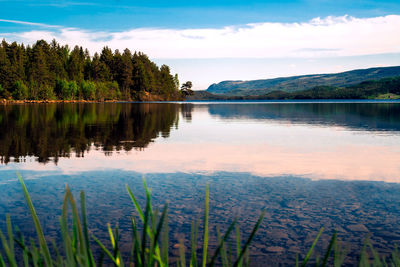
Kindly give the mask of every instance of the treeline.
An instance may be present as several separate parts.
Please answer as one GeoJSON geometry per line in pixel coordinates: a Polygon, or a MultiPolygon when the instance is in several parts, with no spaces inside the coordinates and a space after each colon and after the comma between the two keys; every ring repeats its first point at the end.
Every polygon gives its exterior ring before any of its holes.
{"type": "Polygon", "coordinates": [[[233,96],[228,96],[212,94],[206,91],[195,91],[194,95],[187,98],[190,100],[280,100],[313,99],[371,99],[380,98],[381,95],[390,94],[400,97],[400,76],[397,77],[387,78],[376,80],[372,80],[359,83],[359,84],[347,87],[319,86],[314,87],[310,89],[294,92],[274,91],[264,95],[233,96]]]}
{"type": "Polygon", "coordinates": [[[400,95],[400,77],[394,77],[392,78],[386,78],[375,81],[376,80],[366,81],[353,86],[345,87],[319,86],[307,90],[289,93],[280,91],[275,91],[265,95],[265,99],[370,99],[379,98],[380,95],[385,94],[389,94],[400,95]]]}
{"type": "Polygon", "coordinates": [[[67,45],[62,46],[54,40],[50,44],[43,40],[39,40],[32,46],[25,46],[14,42],[10,44],[3,40],[0,45],[0,98],[20,100],[28,99],[35,100],[96,100],[100,101],[109,100],[175,100],[182,99],[182,94],[179,89],[178,75],[171,75],[169,66],[165,65],[159,67],[143,53],[137,52],[132,53],[128,48],[122,52],[118,50],[112,51],[109,47],[104,47],[100,54],[95,53],[92,57],[87,49],[77,46],[72,49],[67,45]]]}

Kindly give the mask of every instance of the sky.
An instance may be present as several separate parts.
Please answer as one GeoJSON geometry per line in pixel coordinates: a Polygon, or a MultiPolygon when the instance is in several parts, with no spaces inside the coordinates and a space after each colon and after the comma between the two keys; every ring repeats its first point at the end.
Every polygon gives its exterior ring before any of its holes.
{"type": "Polygon", "coordinates": [[[127,1],[123,0],[93,1],[66,1],[0,0],[0,37],[10,42],[14,41],[32,44],[39,39],[50,41],[54,38],[62,44],[77,45],[87,48],[92,54],[107,45],[113,49],[121,49],[128,48],[132,51],[142,51],[158,64],[168,64],[174,73],[178,73],[181,82],[189,80],[193,82],[195,89],[205,89],[211,84],[226,80],[242,80],[261,79],[315,73],[331,73],[360,68],[400,65],[400,1],[346,0],[283,0],[279,1],[243,0],[214,0],[192,1],[185,0],[127,1]]]}

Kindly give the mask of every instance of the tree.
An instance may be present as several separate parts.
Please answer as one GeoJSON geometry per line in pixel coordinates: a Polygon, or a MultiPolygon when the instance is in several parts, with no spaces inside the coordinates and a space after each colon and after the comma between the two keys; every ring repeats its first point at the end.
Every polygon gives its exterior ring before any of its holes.
{"type": "Polygon", "coordinates": [[[69,58],[68,65],[68,71],[69,79],[72,80],[76,80],[74,81],[80,82],[84,79],[84,75],[85,57],[82,47],[75,46],[75,47],[71,53],[69,58]]]}
{"type": "Polygon", "coordinates": [[[19,80],[14,84],[12,92],[12,97],[15,99],[19,100],[23,100],[28,98],[28,88],[23,82],[19,80]]]}
{"type": "Polygon", "coordinates": [[[174,94],[176,84],[174,78],[170,73],[170,68],[166,65],[162,65],[160,69],[160,79],[159,79],[161,83],[160,94],[165,94],[167,97],[168,98],[174,94]]]}
{"type": "Polygon", "coordinates": [[[133,76],[133,70],[132,55],[129,49],[125,49],[122,55],[117,51],[116,51],[114,55],[115,57],[115,71],[116,71],[115,75],[116,81],[117,81],[125,99],[130,99],[131,95],[130,94],[130,89],[133,84],[132,78],[133,76]]]}
{"type": "Polygon", "coordinates": [[[92,60],[91,65],[91,72],[90,70],[92,80],[97,81],[106,81],[110,79],[111,75],[110,70],[104,62],[100,60],[100,55],[99,57],[98,53],[95,53],[92,60]]]}
{"type": "Polygon", "coordinates": [[[94,83],[90,81],[82,81],[81,86],[81,91],[83,95],[83,97],[87,100],[95,100],[96,96],[96,87],[94,83]]]}
{"type": "Polygon", "coordinates": [[[175,90],[179,90],[179,85],[180,85],[179,81],[178,74],[175,74],[174,78],[173,79],[175,86],[175,90]]]}
{"type": "MultiPolygon", "coordinates": [[[[30,83],[30,98],[35,99],[40,99],[39,93],[43,95],[48,95],[47,93],[39,92],[42,90],[46,87],[53,87],[49,73],[49,68],[47,63],[45,50],[48,50],[47,47],[48,46],[46,42],[42,40],[37,42],[32,48],[31,52],[29,56],[30,57],[29,61],[30,63],[29,70],[28,74],[30,83]]],[[[49,91],[46,88],[45,91],[49,91]]]]}
{"type": "Polygon", "coordinates": [[[192,89],[191,91],[192,86],[192,82],[190,81],[186,81],[188,82],[183,83],[181,87],[181,92],[184,96],[193,95],[194,93],[192,89]]]}
{"type": "Polygon", "coordinates": [[[68,61],[69,54],[69,50],[65,51],[65,47],[61,47],[54,38],[50,44],[49,65],[49,69],[52,70],[50,74],[55,81],[59,79],[66,79],[68,78],[68,74],[66,69],[68,61]]]}
{"type": "Polygon", "coordinates": [[[77,93],[78,89],[78,87],[75,81],[73,81],[69,82],[63,79],[59,80],[57,80],[55,91],[56,94],[59,99],[68,100],[73,100],[75,97],[77,93]]]}
{"type": "Polygon", "coordinates": [[[114,59],[111,49],[106,46],[106,47],[103,48],[101,53],[100,55],[100,59],[99,59],[102,64],[101,65],[102,71],[104,71],[104,78],[106,81],[110,81],[113,80],[114,59]]]}
{"type": "Polygon", "coordinates": [[[108,100],[115,100],[120,99],[121,95],[119,88],[119,86],[117,82],[99,82],[95,84],[96,88],[96,99],[101,101],[108,100]]]}
{"type": "Polygon", "coordinates": [[[8,45],[6,41],[4,39],[1,43],[0,48],[0,82],[4,91],[3,94],[11,88],[12,84],[12,77],[11,70],[12,66],[7,54],[8,45]]]}
{"type": "Polygon", "coordinates": [[[4,95],[4,91],[5,91],[1,84],[0,85],[0,97],[2,97],[3,99],[4,95]]]}

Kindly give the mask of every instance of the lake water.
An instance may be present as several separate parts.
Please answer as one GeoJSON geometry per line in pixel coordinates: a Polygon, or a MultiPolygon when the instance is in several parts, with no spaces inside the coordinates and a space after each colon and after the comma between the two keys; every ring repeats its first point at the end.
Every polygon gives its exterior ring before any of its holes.
{"type": "Polygon", "coordinates": [[[135,212],[124,186],[128,183],[143,204],[142,179],[144,175],[153,192],[154,203],[159,206],[166,201],[170,202],[170,224],[172,245],[183,238],[188,245],[191,222],[202,215],[206,182],[210,184],[210,218],[211,232],[215,235],[215,225],[225,229],[236,216],[246,237],[263,209],[267,215],[251,246],[251,261],[256,265],[275,265],[293,263],[297,253],[305,253],[321,227],[326,227],[318,249],[325,247],[334,229],[349,253],[348,264],[357,255],[365,237],[370,235],[375,247],[382,253],[388,252],[400,242],[400,102],[367,101],[325,102],[223,102],[63,104],[0,105],[0,228],[5,231],[5,214],[10,213],[13,221],[27,236],[33,233],[33,227],[16,174],[20,173],[25,180],[46,233],[51,237],[58,238],[58,219],[66,182],[75,194],[84,189],[87,194],[89,227],[96,236],[106,238],[105,226],[107,222],[120,227],[123,242],[129,243],[130,216],[135,212]]]}

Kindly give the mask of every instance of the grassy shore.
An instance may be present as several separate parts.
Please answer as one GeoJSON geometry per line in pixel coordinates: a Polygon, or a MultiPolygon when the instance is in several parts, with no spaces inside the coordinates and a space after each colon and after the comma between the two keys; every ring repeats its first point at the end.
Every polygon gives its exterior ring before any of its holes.
{"type": "MultiPolygon", "coordinates": [[[[130,255],[122,255],[120,248],[118,227],[114,229],[108,224],[108,233],[110,240],[110,244],[106,245],[90,232],[86,216],[85,193],[81,191],[79,207],[67,185],[60,219],[60,230],[62,242],[56,245],[54,241],[49,246],[49,241],[45,236],[24,181],[19,177],[20,182],[32,217],[37,236],[36,240],[32,239],[28,242],[12,223],[9,214],[6,218],[7,234],[0,232],[0,267],[5,266],[98,266],[106,265],[123,266],[188,266],[192,267],[219,266],[233,266],[238,267],[251,266],[249,254],[251,241],[253,240],[264,217],[264,212],[261,213],[250,234],[244,241],[240,235],[240,230],[236,219],[231,223],[223,235],[217,230],[217,245],[214,251],[209,250],[209,189],[206,185],[204,214],[202,222],[197,220],[193,222],[190,237],[190,247],[186,248],[181,241],[179,247],[179,257],[171,260],[169,249],[168,204],[165,204],[161,211],[152,208],[151,199],[151,191],[144,181],[144,188],[146,195],[146,203],[144,209],[140,206],[131,189],[127,186],[127,191],[137,212],[137,217],[131,217],[132,238],[130,255]]],[[[314,256],[314,249],[323,231],[322,228],[305,256],[298,256],[295,266],[342,266],[346,261],[346,252],[342,248],[335,233],[331,238],[327,248],[321,257],[314,256]]],[[[358,258],[358,266],[400,266],[400,258],[397,248],[388,259],[379,255],[368,240],[367,238],[358,258]]]]}
{"type": "Polygon", "coordinates": [[[383,99],[387,100],[396,99],[400,99],[400,95],[389,93],[385,93],[387,94],[381,94],[377,96],[374,98],[372,99],[383,99]]]}

